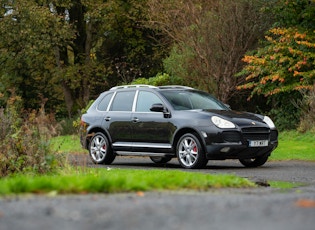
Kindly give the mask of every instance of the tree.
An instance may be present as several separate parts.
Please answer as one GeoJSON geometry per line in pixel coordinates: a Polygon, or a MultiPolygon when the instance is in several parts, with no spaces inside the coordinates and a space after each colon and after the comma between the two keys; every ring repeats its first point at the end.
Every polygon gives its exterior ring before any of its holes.
{"type": "MultiPolygon", "coordinates": [[[[294,113],[299,114],[304,109],[304,117],[312,118],[315,116],[308,116],[315,113],[314,97],[315,89],[315,1],[303,0],[279,0],[271,10],[276,17],[276,22],[273,27],[266,33],[265,40],[255,52],[249,53],[242,60],[247,64],[239,74],[246,77],[246,81],[237,87],[241,90],[252,90],[249,99],[256,95],[263,95],[268,98],[272,105],[274,113],[279,124],[284,123],[289,124],[284,128],[295,128],[296,122],[291,117],[293,110],[287,108],[294,104],[295,108],[294,113]],[[285,116],[290,116],[290,119],[285,119],[285,116]],[[307,109],[303,108],[306,104],[307,109]],[[301,104],[300,100],[304,101],[301,104]]],[[[307,121],[309,128],[311,123],[315,119],[307,121]]]]}
{"type": "Polygon", "coordinates": [[[7,88],[17,88],[17,93],[23,96],[25,108],[37,108],[42,100],[48,98],[46,106],[52,111],[60,113],[64,116],[64,106],[70,118],[79,109],[84,107],[90,99],[111,86],[123,82],[130,82],[137,77],[150,74],[154,75],[161,70],[160,54],[164,54],[154,45],[157,44],[154,30],[144,27],[142,23],[146,19],[142,11],[145,5],[146,0],[137,1],[133,0],[106,0],[66,0],[62,1],[56,0],[1,0],[0,37],[0,59],[1,65],[0,76],[1,80],[0,89],[4,96],[7,88]]]}
{"type": "Polygon", "coordinates": [[[55,64],[54,51],[57,46],[66,46],[71,40],[74,35],[69,25],[65,24],[62,18],[56,17],[46,8],[41,7],[31,1],[2,1],[2,11],[0,21],[0,61],[1,65],[0,72],[0,89],[8,98],[8,93],[7,89],[16,88],[18,94],[21,95],[30,108],[36,104],[40,104],[41,99],[38,95],[44,95],[48,97],[54,98],[55,91],[54,86],[51,82],[51,77],[54,73],[52,68],[55,64]]]}
{"type": "Polygon", "coordinates": [[[242,73],[246,75],[246,83],[237,87],[239,89],[252,89],[251,97],[255,94],[262,94],[268,96],[285,92],[305,90],[310,90],[314,88],[315,70],[315,33],[311,31],[301,31],[297,28],[275,28],[270,30],[268,35],[266,37],[267,42],[266,46],[259,48],[254,55],[245,55],[243,60],[246,64],[242,73]]]}
{"type": "Polygon", "coordinates": [[[224,1],[210,0],[187,0],[189,1],[149,0],[150,14],[150,22],[174,40],[174,45],[170,57],[164,61],[166,69],[169,74],[183,78],[187,84],[203,89],[214,94],[225,103],[234,95],[236,86],[240,79],[235,78],[234,74],[240,70],[243,64],[241,60],[243,56],[247,51],[256,47],[258,39],[260,38],[266,29],[270,27],[270,22],[260,9],[267,3],[257,0],[246,0],[236,1],[228,0],[224,1]]]}

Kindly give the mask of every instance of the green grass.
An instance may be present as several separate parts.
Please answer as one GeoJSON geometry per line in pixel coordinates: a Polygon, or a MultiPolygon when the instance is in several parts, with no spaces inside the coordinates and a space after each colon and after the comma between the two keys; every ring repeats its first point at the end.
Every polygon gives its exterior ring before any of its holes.
{"type": "Polygon", "coordinates": [[[284,190],[286,190],[299,187],[302,186],[306,185],[305,184],[297,182],[293,182],[279,181],[269,181],[270,187],[274,188],[278,188],[284,190]]]}
{"type": "MultiPolygon", "coordinates": [[[[108,170],[104,168],[75,168],[70,166],[70,169],[66,169],[55,175],[17,175],[0,179],[0,195],[29,193],[70,194],[101,193],[134,192],[143,191],[180,190],[188,190],[205,191],[215,188],[240,188],[255,187],[256,185],[248,180],[234,175],[217,175],[205,174],[194,172],[186,172],[178,170],[146,170],[124,169],[114,169],[108,170]]],[[[272,153],[271,160],[306,160],[315,161],[315,140],[314,133],[301,134],[294,131],[288,132],[281,132],[279,138],[279,147],[272,153]]],[[[87,151],[81,148],[78,136],[60,136],[52,139],[51,144],[53,151],[60,153],[86,153],[87,151]]],[[[283,182],[271,182],[271,187],[282,188],[291,188],[294,184],[283,182]]]]}
{"type": "Polygon", "coordinates": [[[54,151],[65,153],[83,153],[88,151],[86,150],[84,150],[81,146],[79,136],[73,135],[68,135],[64,136],[59,136],[55,137],[50,140],[51,143],[50,143],[53,150],[54,151]]]}
{"type": "Polygon", "coordinates": [[[300,160],[315,161],[315,133],[311,132],[306,133],[302,134],[297,132],[298,131],[288,131],[284,132],[280,132],[279,137],[279,143],[278,147],[272,154],[270,158],[270,160],[300,160]]]}
{"type": "Polygon", "coordinates": [[[86,168],[82,169],[76,169],[57,175],[39,175],[35,176],[21,175],[10,177],[0,179],[0,195],[9,194],[34,193],[75,194],[98,193],[107,193],[130,192],[144,191],[179,190],[191,190],[204,191],[215,188],[244,188],[255,187],[255,184],[244,178],[238,177],[234,175],[212,175],[199,173],[187,172],[176,170],[148,170],[114,169],[109,170],[97,168],[86,168]]]}

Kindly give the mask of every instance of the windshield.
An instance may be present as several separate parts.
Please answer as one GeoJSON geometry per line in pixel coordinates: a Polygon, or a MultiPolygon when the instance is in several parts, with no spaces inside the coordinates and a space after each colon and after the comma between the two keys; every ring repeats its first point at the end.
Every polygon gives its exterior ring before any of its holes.
{"type": "Polygon", "coordinates": [[[200,91],[188,90],[182,91],[184,90],[167,90],[165,91],[160,91],[163,96],[168,100],[175,110],[192,110],[196,109],[211,110],[229,110],[229,109],[226,105],[219,101],[209,94],[200,91]]]}

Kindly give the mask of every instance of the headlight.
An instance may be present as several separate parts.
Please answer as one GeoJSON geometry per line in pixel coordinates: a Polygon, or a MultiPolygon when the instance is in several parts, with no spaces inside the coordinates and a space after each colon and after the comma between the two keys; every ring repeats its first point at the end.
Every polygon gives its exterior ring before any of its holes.
{"type": "Polygon", "coordinates": [[[272,121],[270,117],[266,116],[265,115],[263,121],[272,129],[276,128],[275,127],[275,125],[273,121],[272,121]]]}
{"type": "Polygon", "coordinates": [[[211,120],[218,128],[235,128],[235,127],[234,123],[231,122],[227,120],[221,118],[217,116],[213,116],[212,115],[211,120]]]}

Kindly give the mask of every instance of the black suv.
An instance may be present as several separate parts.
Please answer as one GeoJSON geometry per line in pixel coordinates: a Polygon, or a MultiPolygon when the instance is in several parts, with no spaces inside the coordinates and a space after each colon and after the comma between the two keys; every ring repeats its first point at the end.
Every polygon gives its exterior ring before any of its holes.
{"type": "Polygon", "coordinates": [[[183,168],[201,168],[206,166],[208,160],[238,159],[245,167],[258,167],[265,163],[273,150],[278,146],[278,132],[273,122],[269,117],[253,113],[233,111],[226,105],[216,99],[209,94],[189,87],[181,86],[164,86],[158,87],[146,85],[128,85],[115,87],[101,94],[81,118],[81,143],[84,148],[88,149],[93,162],[97,164],[111,164],[117,155],[149,156],[154,163],[165,163],[176,157],[183,168]]]}

